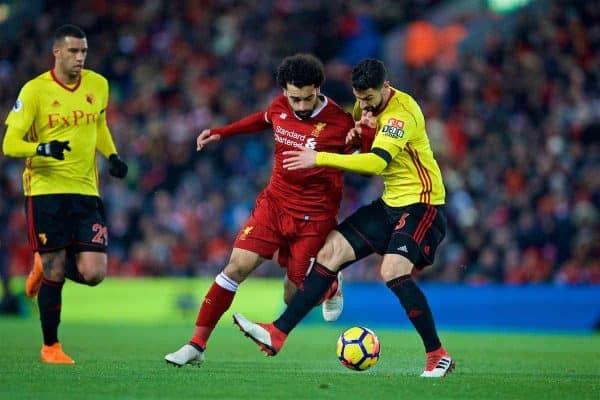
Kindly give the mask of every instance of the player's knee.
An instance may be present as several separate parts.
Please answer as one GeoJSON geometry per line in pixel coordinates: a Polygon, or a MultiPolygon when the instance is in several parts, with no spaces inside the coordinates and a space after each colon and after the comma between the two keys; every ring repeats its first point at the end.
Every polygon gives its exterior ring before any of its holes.
{"type": "Polygon", "coordinates": [[[246,279],[264,260],[260,255],[254,252],[236,248],[234,248],[229,261],[223,271],[226,276],[238,283],[240,283],[246,279]]]}
{"type": "Polygon", "coordinates": [[[250,268],[246,265],[242,263],[239,263],[232,259],[227,265],[223,271],[226,276],[231,279],[238,283],[240,283],[246,279],[251,272],[253,268],[250,268]]]}
{"type": "Polygon", "coordinates": [[[51,281],[57,282],[61,282],[65,280],[65,273],[63,269],[55,268],[54,269],[48,270],[44,270],[43,274],[44,278],[45,278],[51,281]]]}
{"type": "Polygon", "coordinates": [[[398,277],[396,272],[392,269],[383,265],[382,266],[380,270],[380,274],[384,282],[388,282],[398,277]]]}
{"type": "Polygon", "coordinates": [[[89,286],[95,286],[101,283],[104,279],[106,275],[105,270],[99,269],[89,269],[89,268],[79,272],[85,284],[89,286]]]}
{"type": "Polygon", "coordinates": [[[395,259],[393,263],[384,259],[380,269],[380,274],[385,283],[399,277],[411,274],[413,267],[412,263],[405,259],[399,261],[395,259]]]}
{"type": "Polygon", "coordinates": [[[342,264],[350,260],[346,254],[347,252],[343,242],[340,240],[341,236],[339,233],[336,235],[330,235],[323,246],[318,253],[317,260],[320,264],[333,271],[337,271],[342,264]]]}
{"type": "Polygon", "coordinates": [[[317,261],[323,265],[330,267],[334,264],[335,252],[335,244],[331,241],[327,240],[323,246],[319,251],[317,255],[317,261]]]}
{"type": "Polygon", "coordinates": [[[85,285],[91,286],[95,286],[102,282],[106,276],[107,270],[107,262],[105,258],[85,258],[83,259],[79,259],[77,265],[77,269],[82,280],[85,285]]]}
{"type": "Polygon", "coordinates": [[[84,278],[86,282],[87,285],[91,286],[95,286],[99,284],[104,280],[105,276],[105,275],[101,273],[97,273],[85,278],[84,278]]]}

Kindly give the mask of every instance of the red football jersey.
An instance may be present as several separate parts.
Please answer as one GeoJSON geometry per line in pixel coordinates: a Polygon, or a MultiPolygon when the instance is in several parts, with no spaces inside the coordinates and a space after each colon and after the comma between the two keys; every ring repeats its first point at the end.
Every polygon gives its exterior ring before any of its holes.
{"type": "Polygon", "coordinates": [[[272,125],[275,143],[275,155],[271,180],[264,192],[277,200],[282,208],[297,218],[324,219],[337,216],[343,190],[343,170],[325,167],[294,171],[284,169],[282,164],[284,157],[283,152],[301,146],[305,146],[315,150],[339,153],[347,153],[352,150],[345,142],[347,133],[354,125],[353,118],[331,99],[325,96],[321,105],[309,119],[299,119],[294,113],[286,97],[280,94],[270,105],[264,115],[266,121],[272,125]]]}

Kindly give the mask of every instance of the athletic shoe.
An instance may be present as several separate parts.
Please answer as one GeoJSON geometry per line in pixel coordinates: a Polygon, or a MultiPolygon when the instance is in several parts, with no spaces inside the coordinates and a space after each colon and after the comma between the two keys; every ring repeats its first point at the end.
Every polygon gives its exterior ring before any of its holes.
{"type": "Polygon", "coordinates": [[[427,378],[440,378],[453,371],[455,367],[455,363],[452,359],[449,353],[442,347],[434,351],[427,353],[427,360],[426,367],[421,376],[427,378]]]}
{"type": "Polygon", "coordinates": [[[56,364],[74,364],[75,362],[73,359],[63,352],[61,345],[58,341],[51,346],[43,345],[41,351],[41,361],[45,363],[56,364]]]}
{"type": "Polygon", "coordinates": [[[337,276],[337,288],[334,294],[324,300],[322,304],[322,313],[324,321],[329,322],[333,322],[337,320],[341,314],[343,309],[342,281],[342,274],[340,271],[337,276]]]}
{"type": "Polygon", "coordinates": [[[38,252],[35,252],[34,255],[33,265],[31,270],[26,280],[26,284],[25,291],[26,296],[31,298],[37,296],[40,289],[43,276],[43,267],[41,258],[38,252]]]}
{"type": "Polygon", "coordinates": [[[167,363],[180,367],[188,364],[196,366],[200,366],[204,360],[204,352],[198,350],[193,346],[189,344],[186,344],[174,353],[167,354],[164,358],[167,363]]]}
{"type": "Polygon", "coordinates": [[[281,349],[288,335],[281,331],[272,324],[254,323],[237,313],[233,313],[233,318],[234,322],[244,334],[258,344],[261,351],[265,352],[268,356],[275,356],[281,349]]]}

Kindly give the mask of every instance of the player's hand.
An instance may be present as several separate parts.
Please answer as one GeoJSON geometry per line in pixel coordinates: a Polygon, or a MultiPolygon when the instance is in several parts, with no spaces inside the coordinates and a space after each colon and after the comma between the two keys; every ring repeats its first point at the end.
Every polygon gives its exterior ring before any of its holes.
{"type": "Polygon", "coordinates": [[[197,140],[197,151],[201,151],[204,146],[208,143],[215,141],[217,141],[220,139],[220,135],[211,135],[210,129],[205,129],[198,135],[197,140]]]}
{"type": "Polygon", "coordinates": [[[363,111],[361,117],[358,121],[355,121],[355,126],[347,132],[346,144],[359,148],[361,152],[368,152],[370,149],[375,137],[376,119],[371,112],[363,111]]]}
{"type": "Polygon", "coordinates": [[[316,158],[317,152],[313,150],[306,147],[299,147],[298,150],[288,151],[284,151],[282,155],[287,156],[283,161],[283,167],[288,170],[295,170],[311,168],[316,167],[316,158]]]}
{"type": "Polygon", "coordinates": [[[109,173],[113,176],[117,178],[121,179],[125,178],[128,172],[128,166],[116,153],[111,155],[108,160],[109,162],[109,173]]]}
{"type": "Polygon", "coordinates": [[[349,130],[346,137],[346,144],[355,147],[359,147],[361,143],[362,131],[362,129],[358,121],[356,122],[355,123],[355,127],[349,130]]]}
{"type": "Polygon", "coordinates": [[[71,149],[69,145],[69,141],[61,141],[53,140],[47,143],[41,143],[37,146],[36,153],[41,156],[52,157],[59,160],[64,160],[64,150],[71,151],[71,149]]]}
{"type": "Polygon", "coordinates": [[[362,113],[361,118],[358,122],[361,124],[359,125],[365,126],[371,128],[376,128],[376,119],[371,111],[364,111],[363,109],[362,113]]]}

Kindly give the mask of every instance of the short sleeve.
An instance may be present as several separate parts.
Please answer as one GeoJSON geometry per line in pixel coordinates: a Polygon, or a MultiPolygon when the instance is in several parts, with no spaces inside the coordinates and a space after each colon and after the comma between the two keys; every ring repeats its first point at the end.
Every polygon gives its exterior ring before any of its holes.
{"type": "Polygon", "coordinates": [[[403,111],[392,113],[384,113],[376,119],[378,123],[376,136],[372,147],[378,147],[387,150],[397,149],[394,153],[404,149],[407,143],[415,134],[418,128],[418,116],[408,111],[403,111]]]}

